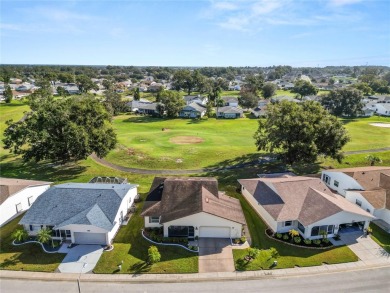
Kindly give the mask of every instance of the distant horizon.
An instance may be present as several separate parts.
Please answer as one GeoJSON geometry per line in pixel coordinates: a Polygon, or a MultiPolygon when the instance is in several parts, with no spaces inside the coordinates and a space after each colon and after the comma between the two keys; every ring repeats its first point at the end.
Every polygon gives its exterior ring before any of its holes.
{"type": "Polygon", "coordinates": [[[260,66],[252,65],[254,66],[249,65],[239,66],[228,65],[224,66],[189,66],[191,65],[186,66],[164,65],[129,65],[107,64],[98,64],[94,65],[88,64],[32,64],[34,63],[28,64],[13,64],[10,63],[6,64],[0,64],[0,66],[76,66],[105,67],[109,66],[120,67],[152,67],[183,68],[203,68],[207,67],[218,68],[226,68],[230,67],[235,68],[271,68],[279,66],[290,66],[293,68],[315,68],[338,67],[383,67],[390,68],[390,65],[369,65],[371,64],[365,65],[329,65],[321,67],[313,66],[292,66],[288,64],[277,64],[269,66],[260,66]]]}
{"type": "Polygon", "coordinates": [[[17,0],[2,0],[0,14],[0,41],[2,45],[0,59],[1,64],[39,64],[52,65],[56,64],[71,65],[75,64],[97,66],[104,64],[133,64],[116,66],[205,67],[269,67],[275,64],[288,64],[295,67],[360,66],[390,66],[390,0],[245,0],[241,1],[225,0],[109,0],[17,0]]]}

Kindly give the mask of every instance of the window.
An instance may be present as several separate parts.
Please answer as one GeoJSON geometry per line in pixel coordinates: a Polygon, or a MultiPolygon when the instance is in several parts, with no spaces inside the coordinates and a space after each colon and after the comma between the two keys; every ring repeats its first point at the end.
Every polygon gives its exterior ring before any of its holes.
{"type": "Polygon", "coordinates": [[[316,226],[312,227],[311,234],[311,236],[317,236],[322,235],[323,231],[324,231],[328,234],[333,234],[334,230],[334,225],[324,225],[322,226],[316,226]]]}
{"type": "Polygon", "coordinates": [[[331,179],[328,175],[324,174],[323,175],[323,179],[322,179],[325,183],[330,184],[331,179]]]}
{"type": "Polygon", "coordinates": [[[33,196],[29,196],[31,197],[28,197],[28,206],[31,206],[33,202],[33,196]]]}
{"type": "Polygon", "coordinates": [[[71,238],[71,231],[69,230],[65,230],[66,238],[71,238]]]}
{"type": "Polygon", "coordinates": [[[285,221],[284,223],[284,227],[291,226],[292,226],[292,221],[285,221]]]}
{"type": "Polygon", "coordinates": [[[338,187],[339,186],[339,182],[335,180],[334,179],[334,184],[333,182],[334,186],[338,187]]]}
{"type": "Polygon", "coordinates": [[[16,204],[16,212],[18,213],[22,211],[22,207],[21,203],[17,203],[19,204],[16,204]]]}
{"type": "Polygon", "coordinates": [[[169,226],[168,229],[168,236],[171,237],[188,237],[189,231],[188,226],[169,226]]]}
{"type": "Polygon", "coordinates": [[[360,206],[361,208],[362,204],[362,201],[361,201],[357,199],[356,200],[356,205],[360,206]]]}
{"type": "Polygon", "coordinates": [[[305,227],[299,222],[298,223],[298,228],[304,235],[305,231],[305,227]]]}
{"type": "Polygon", "coordinates": [[[159,217],[149,217],[149,223],[159,223],[159,217]]]}

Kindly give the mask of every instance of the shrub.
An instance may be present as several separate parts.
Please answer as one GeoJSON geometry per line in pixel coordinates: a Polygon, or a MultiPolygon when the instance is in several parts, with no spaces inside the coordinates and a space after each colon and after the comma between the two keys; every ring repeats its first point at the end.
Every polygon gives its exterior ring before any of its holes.
{"type": "Polygon", "coordinates": [[[281,239],[283,236],[281,233],[276,233],[276,238],[281,239]]]}
{"type": "Polygon", "coordinates": [[[271,258],[275,258],[275,259],[279,257],[279,254],[276,248],[272,247],[269,249],[269,250],[271,257],[271,258]]]}
{"type": "Polygon", "coordinates": [[[308,245],[311,245],[312,241],[309,239],[304,239],[304,243],[308,245]]]}
{"type": "Polygon", "coordinates": [[[321,240],[320,239],[317,239],[313,240],[313,243],[317,245],[320,245],[321,244],[321,240]]]}
{"type": "Polygon", "coordinates": [[[326,238],[321,241],[326,244],[327,244],[331,241],[327,238],[326,238]]]}
{"type": "Polygon", "coordinates": [[[151,265],[152,264],[159,262],[161,258],[161,255],[158,250],[156,246],[150,246],[148,250],[148,261],[151,265]]]}
{"type": "Polygon", "coordinates": [[[289,240],[289,235],[288,234],[284,234],[283,237],[284,240],[289,240]]]}
{"type": "Polygon", "coordinates": [[[240,242],[240,240],[241,239],[238,238],[234,239],[234,243],[237,244],[241,243],[240,242]]]}
{"type": "Polygon", "coordinates": [[[298,244],[301,243],[302,239],[298,236],[296,237],[294,237],[294,242],[298,244]]]}
{"type": "Polygon", "coordinates": [[[249,248],[248,251],[248,256],[254,259],[259,255],[260,251],[259,249],[255,248],[249,248]]]}
{"type": "Polygon", "coordinates": [[[244,236],[243,235],[240,239],[240,243],[245,243],[246,241],[246,237],[244,236]]]}

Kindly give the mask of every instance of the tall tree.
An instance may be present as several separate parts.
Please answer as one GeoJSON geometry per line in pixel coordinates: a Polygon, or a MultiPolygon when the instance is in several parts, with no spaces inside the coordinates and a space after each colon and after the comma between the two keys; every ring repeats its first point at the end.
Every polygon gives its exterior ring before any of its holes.
{"type": "Polygon", "coordinates": [[[365,95],[367,96],[373,94],[374,92],[371,87],[370,87],[368,83],[364,82],[359,82],[361,83],[357,83],[352,86],[353,87],[359,90],[365,95]]]}
{"type": "Polygon", "coordinates": [[[189,96],[193,90],[195,86],[195,82],[192,76],[191,71],[187,70],[179,70],[174,73],[172,80],[173,87],[177,90],[179,90],[184,89],[187,93],[189,96]]]}
{"type": "Polygon", "coordinates": [[[294,87],[292,91],[299,94],[302,97],[310,95],[316,95],[318,91],[318,89],[308,81],[300,79],[299,80],[295,82],[294,87]]]}
{"type": "Polygon", "coordinates": [[[242,87],[241,92],[251,92],[256,95],[258,94],[258,90],[259,92],[262,88],[264,83],[264,75],[261,73],[260,73],[256,75],[249,75],[245,77],[245,81],[242,87]]]}
{"type": "Polygon", "coordinates": [[[111,116],[105,109],[102,103],[90,96],[78,96],[58,100],[42,98],[43,99],[35,99],[30,105],[33,111],[26,114],[26,118],[17,122],[7,121],[7,127],[4,132],[4,148],[16,154],[21,154],[25,161],[35,160],[37,162],[44,160],[63,163],[85,159],[94,152],[100,157],[104,157],[109,151],[115,147],[116,141],[116,135],[111,125],[111,116]]]}
{"type": "Polygon", "coordinates": [[[56,89],[59,96],[65,97],[69,95],[68,92],[63,88],[65,87],[59,86],[58,85],[57,89],[56,89]]]}
{"type": "Polygon", "coordinates": [[[277,87],[274,83],[268,82],[263,85],[262,90],[263,97],[267,99],[268,98],[272,97],[275,93],[277,89],[277,87]]]}
{"type": "Polygon", "coordinates": [[[98,85],[94,83],[91,79],[91,78],[86,75],[78,75],[76,78],[76,83],[81,93],[86,93],[90,90],[97,90],[99,89],[98,85]]]}
{"type": "Polygon", "coordinates": [[[4,94],[5,102],[7,103],[11,103],[13,96],[12,90],[10,86],[8,85],[7,84],[4,92],[4,94]]]}
{"type": "Polygon", "coordinates": [[[179,92],[173,91],[163,91],[160,96],[160,101],[163,105],[164,104],[167,117],[173,118],[177,116],[180,110],[185,106],[185,102],[183,98],[180,94],[179,92]]]}
{"type": "Polygon", "coordinates": [[[111,90],[107,90],[104,94],[105,97],[104,104],[108,112],[112,113],[115,116],[120,114],[121,113],[127,112],[130,110],[128,106],[126,101],[122,101],[122,96],[117,93],[111,90]]]}
{"type": "Polygon", "coordinates": [[[327,109],[328,109],[331,114],[338,116],[342,116],[342,115],[354,117],[362,112],[363,105],[362,101],[363,97],[360,91],[352,88],[344,88],[342,89],[337,89],[332,91],[327,95],[322,97],[321,104],[327,109]]]}
{"type": "Polygon", "coordinates": [[[268,114],[266,120],[259,120],[259,126],[254,136],[256,145],[258,150],[262,150],[278,154],[285,163],[292,164],[297,162],[308,163],[314,163],[319,155],[326,156],[340,160],[342,159],[341,148],[350,140],[346,130],[341,123],[318,103],[311,101],[306,101],[301,103],[297,103],[286,101],[281,102],[267,107],[268,114]]]}
{"type": "Polygon", "coordinates": [[[244,92],[239,99],[239,101],[240,105],[244,108],[254,108],[258,106],[258,102],[259,100],[257,96],[254,93],[250,92],[244,92]]]}
{"type": "Polygon", "coordinates": [[[135,101],[139,101],[140,99],[140,91],[138,87],[136,87],[134,91],[133,98],[135,101]]]}

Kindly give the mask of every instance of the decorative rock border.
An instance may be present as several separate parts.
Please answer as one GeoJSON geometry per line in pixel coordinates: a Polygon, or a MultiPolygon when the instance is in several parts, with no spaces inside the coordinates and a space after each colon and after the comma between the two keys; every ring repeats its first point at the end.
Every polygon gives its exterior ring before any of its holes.
{"type": "Polygon", "coordinates": [[[324,250],[332,248],[334,248],[334,247],[333,243],[331,246],[323,247],[314,247],[302,246],[291,243],[286,242],[282,240],[278,239],[267,234],[267,232],[265,229],[265,234],[268,238],[279,242],[282,243],[292,246],[300,248],[314,249],[317,250],[324,250]]]}
{"type": "Polygon", "coordinates": [[[12,243],[15,246],[19,246],[30,243],[36,243],[40,244],[42,248],[45,251],[43,252],[50,253],[59,253],[58,249],[57,251],[47,251],[44,246],[41,242],[32,240],[21,243],[16,244],[14,239],[12,243]]]}
{"type": "Polygon", "coordinates": [[[187,247],[183,246],[185,245],[170,243],[165,243],[157,242],[153,241],[144,235],[144,230],[141,230],[141,235],[142,233],[143,238],[152,243],[158,245],[173,246],[177,246],[186,249],[188,251],[192,252],[197,253],[199,252],[199,248],[196,250],[192,250],[187,247]]]}

